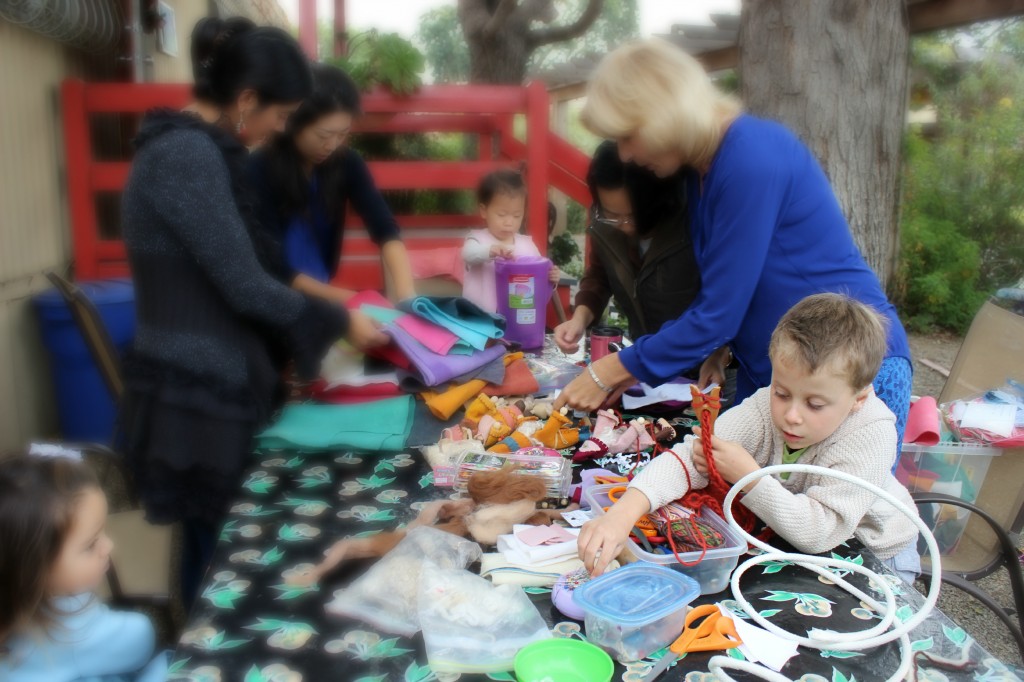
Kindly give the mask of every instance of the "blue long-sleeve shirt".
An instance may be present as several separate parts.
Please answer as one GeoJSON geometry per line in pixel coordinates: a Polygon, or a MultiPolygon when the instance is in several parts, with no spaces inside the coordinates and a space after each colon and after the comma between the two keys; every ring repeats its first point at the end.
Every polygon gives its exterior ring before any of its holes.
{"type": "Polygon", "coordinates": [[[666,323],[657,333],[644,337],[618,355],[632,375],[649,384],[658,384],[697,364],[722,345],[729,344],[740,366],[737,384],[737,403],[771,381],[771,366],[768,356],[769,338],[782,315],[803,297],[822,292],[843,293],[872,306],[889,319],[887,356],[910,358],[906,335],[895,310],[883,292],[876,276],[862,258],[825,174],[807,147],[781,124],[741,114],[728,129],[702,183],[697,173],[691,173],[686,185],[691,222],[691,235],[703,285],[697,298],[679,319],[666,323]]]}
{"type": "Polygon", "coordinates": [[[164,652],[155,655],[155,633],[149,620],[144,614],[112,610],[97,601],[92,595],[84,594],[57,599],[55,606],[62,615],[58,616],[56,626],[48,633],[15,635],[6,643],[10,650],[8,654],[0,655],[0,680],[10,682],[160,682],[166,678],[168,658],[164,652]]]}

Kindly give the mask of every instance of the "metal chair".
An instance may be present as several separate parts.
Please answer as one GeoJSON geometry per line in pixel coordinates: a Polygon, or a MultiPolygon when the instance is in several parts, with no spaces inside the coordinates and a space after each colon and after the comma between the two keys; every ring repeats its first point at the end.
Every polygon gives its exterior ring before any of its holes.
{"type": "MultiPolygon", "coordinates": [[[[117,548],[107,574],[106,595],[110,603],[121,606],[148,606],[162,611],[173,628],[178,628],[177,613],[171,597],[171,564],[172,530],[170,526],[148,524],[129,473],[121,456],[109,447],[94,443],[69,445],[82,451],[84,459],[96,470],[102,486],[112,504],[107,525],[108,531],[117,548]]],[[[96,308],[78,287],[52,271],[46,275],[64,299],[107,388],[115,402],[120,402],[123,389],[119,355],[96,308]]]]}
{"type": "MultiPolygon", "coordinates": [[[[1002,566],[1008,571],[1014,607],[1010,609],[1003,608],[987,593],[972,581],[978,579],[971,574],[943,568],[941,578],[942,582],[957,588],[973,597],[997,616],[1009,630],[1018,648],[1019,655],[1024,662],[1024,577],[1015,545],[999,521],[986,511],[957,497],[935,492],[918,492],[911,495],[918,507],[927,504],[946,504],[967,510],[973,514],[973,519],[979,519],[986,524],[998,543],[998,556],[994,566],[990,567],[986,575],[1002,566]]],[[[926,578],[932,574],[929,565],[923,564],[922,575],[926,578]]]]}

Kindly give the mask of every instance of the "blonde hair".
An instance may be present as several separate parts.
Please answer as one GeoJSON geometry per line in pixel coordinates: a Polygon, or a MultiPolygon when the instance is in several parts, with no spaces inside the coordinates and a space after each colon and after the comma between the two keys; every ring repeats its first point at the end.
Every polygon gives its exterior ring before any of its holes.
{"type": "Polygon", "coordinates": [[[782,317],[772,335],[768,353],[772,361],[796,362],[811,374],[826,366],[844,377],[854,391],[860,391],[872,383],[879,370],[887,349],[887,331],[888,321],[871,307],[842,294],[828,293],[809,296],[797,303],[782,317]]]}
{"type": "Polygon", "coordinates": [[[660,39],[649,39],[624,45],[608,55],[600,63],[588,83],[585,104],[579,117],[583,125],[599,137],[620,140],[635,136],[652,153],[674,152],[680,155],[685,163],[698,167],[708,167],[724,133],[724,123],[741,113],[739,100],[720,91],[697,61],[670,43],[660,39]]]}

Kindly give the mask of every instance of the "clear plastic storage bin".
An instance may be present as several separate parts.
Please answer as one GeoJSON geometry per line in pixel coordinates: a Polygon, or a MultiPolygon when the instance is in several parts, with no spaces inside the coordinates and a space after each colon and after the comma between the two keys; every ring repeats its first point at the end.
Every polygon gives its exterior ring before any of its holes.
{"type": "Polygon", "coordinates": [[[585,630],[588,641],[606,650],[622,663],[639,660],[668,645],[678,637],[682,630],[688,605],[700,593],[700,587],[693,579],[660,566],[638,562],[619,569],[586,583],[574,592],[574,600],[585,612],[585,630]]]}
{"type": "MultiPolygon", "coordinates": [[[[639,560],[671,568],[699,582],[701,594],[712,594],[720,592],[728,587],[731,573],[736,566],[739,558],[746,550],[746,542],[729,525],[725,520],[710,510],[702,509],[698,517],[722,533],[726,543],[721,547],[708,549],[703,559],[694,566],[681,565],[672,554],[651,554],[632,541],[627,543],[630,551],[639,560]]],[[[604,508],[612,504],[607,494],[616,485],[598,485],[590,488],[585,496],[595,515],[604,515],[604,508]]],[[[679,554],[685,562],[694,562],[700,557],[701,551],[679,554]]]]}
{"type": "MultiPolygon", "coordinates": [[[[1000,455],[1002,450],[992,446],[955,442],[941,442],[930,446],[904,444],[899,463],[895,473],[896,477],[911,492],[931,492],[947,494],[971,503],[976,503],[993,457],[1000,455]]],[[[920,506],[921,517],[932,530],[942,555],[950,554],[955,550],[966,528],[970,515],[969,511],[950,505],[929,504],[920,506]]]]}

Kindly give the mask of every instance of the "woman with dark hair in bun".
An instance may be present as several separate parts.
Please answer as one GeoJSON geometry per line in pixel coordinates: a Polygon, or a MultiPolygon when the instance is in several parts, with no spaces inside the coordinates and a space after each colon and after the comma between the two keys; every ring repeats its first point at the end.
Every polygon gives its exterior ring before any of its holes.
{"type": "Polygon", "coordinates": [[[257,27],[246,19],[200,20],[191,36],[196,101],[183,112],[162,110],[147,113],[136,141],[137,151],[123,196],[123,232],[136,291],[137,334],[125,367],[126,390],[122,406],[123,448],[150,520],[157,523],[183,522],[182,594],[190,605],[215,544],[217,527],[238,486],[256,432],[268,418],[281,392],[272,350],[285,349],[301,375],[312,375],[328,345],[344,335],[359,348],[387,341],[368,318],[296,292],[267,273],[254,245],[255,209],[246,178],[247,146],[283,129],[288,117],[311,91],[310,67],[293,38],[277,28],[257,27]]]}
{"type": "Polygon", "coordinates": [[[280,278],[300,291],[335,301],[344,301],[354,293],[328,284],[338,272],[346,218],[346,205],[350,203],[365,224],[367,232],[380,249],[385,270],[390,275],[396,297],[400,300],[414,295],[410,262],[396,222],[373,180],[362,157],[346,144],[354,121],[361,113],[360,93],[352,79],[338,67],[314,63],[312,93],[289,119],[284,133],[253,154],[250,161],[251,181],[260,202],[261,225],[282,254],[280,278]]]}

